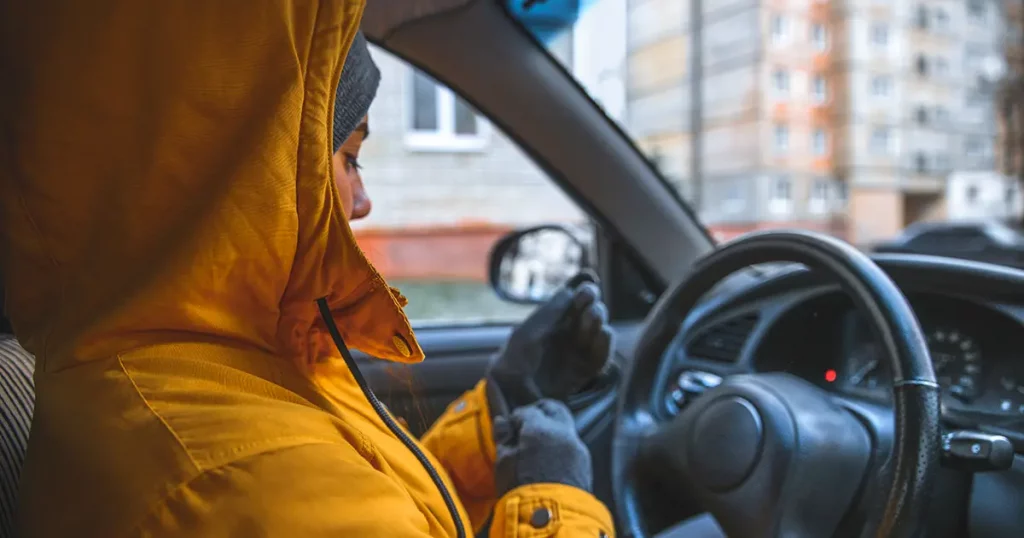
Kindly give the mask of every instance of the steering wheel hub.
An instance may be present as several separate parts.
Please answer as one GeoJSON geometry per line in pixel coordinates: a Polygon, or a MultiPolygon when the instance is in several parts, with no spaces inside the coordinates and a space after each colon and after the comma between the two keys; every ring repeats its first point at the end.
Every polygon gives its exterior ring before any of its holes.
{"type": "Polygon", "coordinates": [[[763,422],[759,413],[751,402],[737,395],[715,399],[703,410],[690,431],[688,468],[692,469],[693,478],[709,490],[723,492],[739,486],[751,473],[760,455],[763,443],[763,422]]]}

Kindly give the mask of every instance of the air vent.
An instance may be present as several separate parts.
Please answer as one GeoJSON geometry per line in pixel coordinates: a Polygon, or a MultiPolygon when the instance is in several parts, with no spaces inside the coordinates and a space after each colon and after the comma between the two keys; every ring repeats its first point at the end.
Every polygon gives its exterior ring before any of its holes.
{"type": "Polygon", "coordinates": [[[721,362],[736,362],[758,319],[758,313],[749,313],[717,324],[705,330],[692,340],[687,347],[687,355],[692,358],[711,360],[721,362]]]}

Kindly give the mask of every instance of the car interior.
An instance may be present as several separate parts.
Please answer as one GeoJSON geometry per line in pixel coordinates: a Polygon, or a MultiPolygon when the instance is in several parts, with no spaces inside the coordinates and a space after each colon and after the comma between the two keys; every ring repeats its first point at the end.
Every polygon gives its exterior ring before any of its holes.
{"type": "MultiPolygon", "coordinates": [[[[1024,537],[1024,275],[1024,271],[976,262],[908,254],[867,255],[844,242],[811,232],[761,231],[719,246],[642,153],[547,51],[495,0],[431,0],[414,2],[368,2],[362,26],[369,40],[447,85],[518,144],[592,219],[595,231],[586,267],[598,275],[616,335],[614,359],[601,377],[569,401],[580,433],[592,452],[595,495],[612,510],[619,536],[704,536],[694,522],[712,516],[726,536],[1024,537]]],[[[418,436],[457,398],[479,380],[513,328],[499,323],[415,328],[428,359],[415,365],[397,365],[354,353],[373,390],[418,436]]],[[[5,435],[3,466],[18,465],[26,441],[5,435]]],[[[5,511],[17,504],[12,491],[2,490],[5,511]]],[[[508,249],[494,248],[492,264],[498,264],[508,249]]],[[[492,270],[492,284],[501,293],[502,282],[492,270]]]]}

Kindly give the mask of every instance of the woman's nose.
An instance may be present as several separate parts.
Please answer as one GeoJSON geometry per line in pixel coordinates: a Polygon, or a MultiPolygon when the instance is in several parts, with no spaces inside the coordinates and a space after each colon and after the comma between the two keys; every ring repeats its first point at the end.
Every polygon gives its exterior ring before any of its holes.
{"type": "Polygon", "coordinates": [[[365,188],[361,179],[357,177],[353,182],[352,188],[353,202],[351,220],[356,220],[366,217],[372,211],[372,202],[365,188]]]}

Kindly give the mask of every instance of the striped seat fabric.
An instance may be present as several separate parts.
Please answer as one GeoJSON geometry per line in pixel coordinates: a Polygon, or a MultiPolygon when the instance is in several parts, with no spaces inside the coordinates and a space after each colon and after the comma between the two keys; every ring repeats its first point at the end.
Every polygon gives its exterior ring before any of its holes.
{"type": "Polygon", "coordinates": [[[22,348],[14,337],[9,335],[1,335],[0,340],[0,537],[12,537],[17,504],[18,483],[27,445],[34,403],[34,387],[33,383],[34,357],[22,348]]]}

